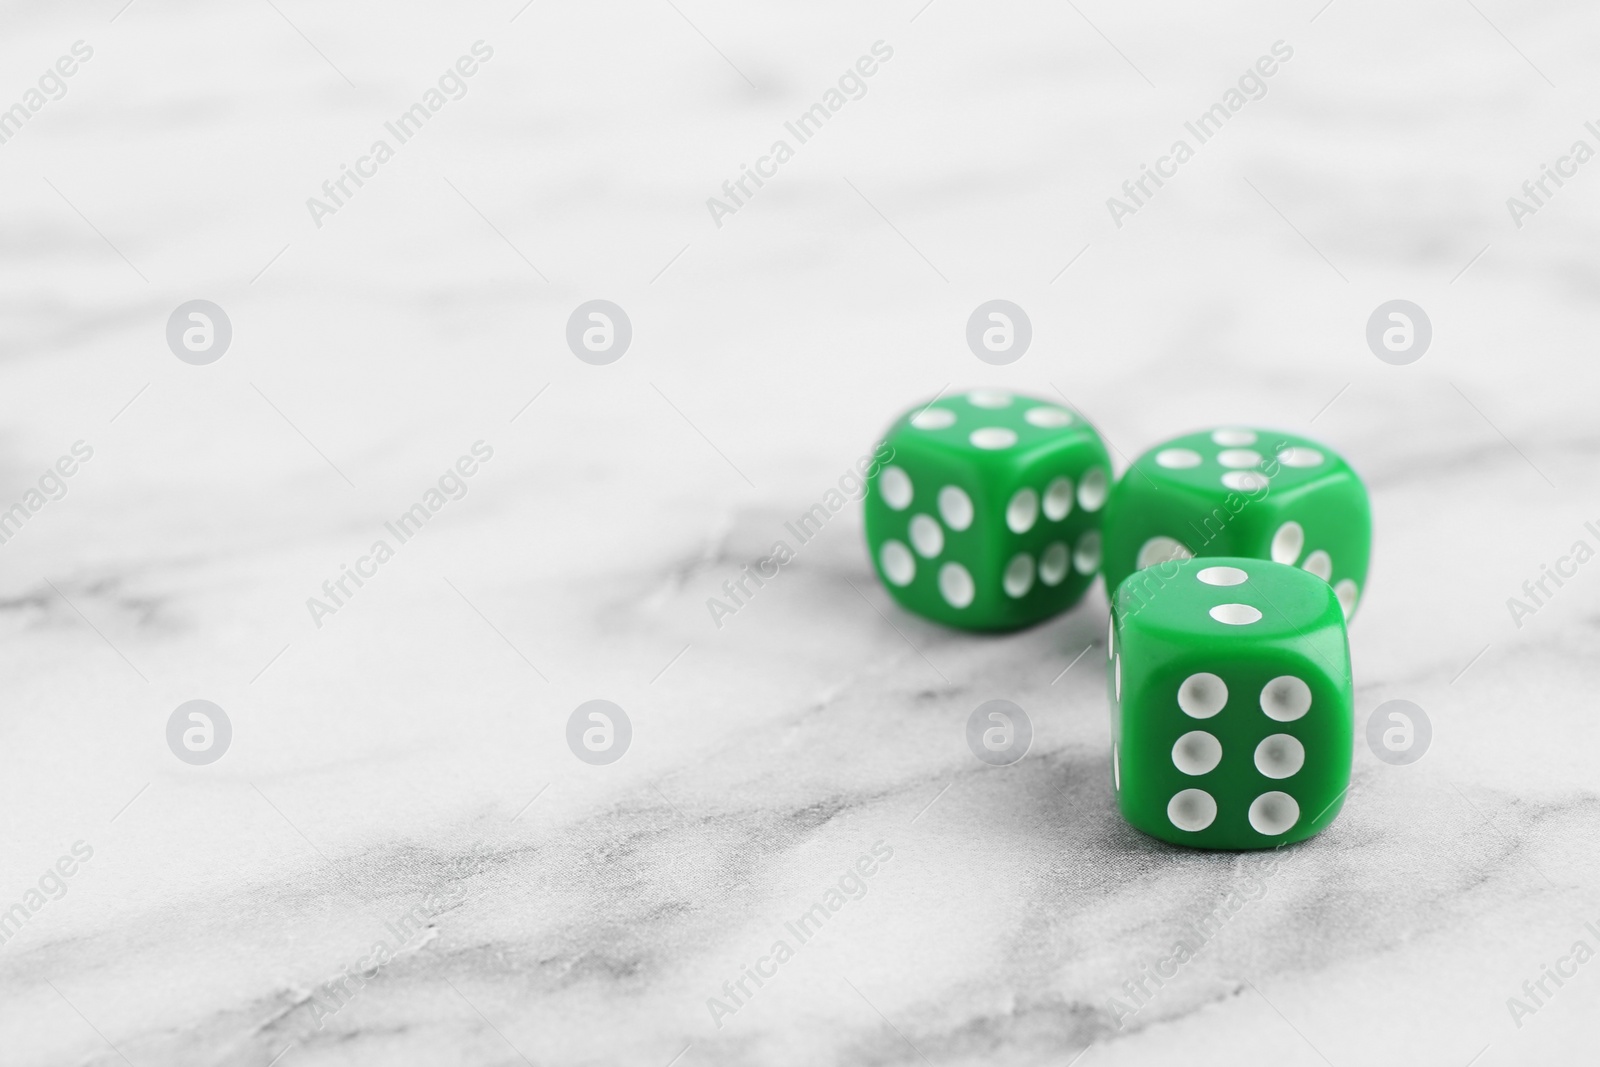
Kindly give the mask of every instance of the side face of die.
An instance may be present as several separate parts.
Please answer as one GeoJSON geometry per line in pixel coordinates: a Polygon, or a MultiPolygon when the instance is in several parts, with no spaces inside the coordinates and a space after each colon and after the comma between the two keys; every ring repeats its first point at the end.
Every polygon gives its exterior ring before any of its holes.
{"type": "Polygon", "coordinates": [[[1107,689],[1112,719],[1112,776],[1119,809],[1131,826],[1167,842],[1209,849],[1262,849],[1311,837],[1331,823],[1341,808],[1350,780],[1353,752],[1353,687],[1344,614],[1330,585],[1303,569],[1256,559],[1226,557],[1164,562],[1132,574],[1114,593],[1107,689]]]}
{"type": "Polygon", "coordinates": [[[865,534],[876,571],[891,595],[906,609],[950,626],[973,630],[1006,630],[1026,626],[1066,610],[1080,599],[1100,568],[1101,522],[1110,487],[1110,462],[1100,437],[1084,419],[1059,404],[995,390],[978,390],[910,410],[893,424],[884,438],[890,454],[870,480],[864,502],[865,534]]]}
{"type": "Polygon", "coordinates": [[[1119,481],[1107,510],[1104,572],[1108,594],[1135,570],[1167,560],[1223,556],[1254,557],[1297,566],[1325,580],[1334,589],[1347,619],[1352,616],[1366,581],[1372,538],[1371,508],[1364,485],[1348,463],[1326,446],[1296,435],[1264,430],[1226,428],[1184,435],[1154,447],[1139,457],[1119,481]]]}

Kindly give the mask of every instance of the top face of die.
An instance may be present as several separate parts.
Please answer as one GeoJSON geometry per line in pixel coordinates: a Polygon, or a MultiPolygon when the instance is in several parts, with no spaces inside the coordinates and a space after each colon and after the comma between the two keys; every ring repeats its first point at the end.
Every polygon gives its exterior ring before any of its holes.
{"type": "Polygon", "coordinates": [[[1231,492],[1255,493],[1270,486],[1275,494],[1309,487],[1331,476],[1354,475],[1344,459],[1321,444],[1300,436],[1276,431],[1238,427],[1227,427],[1191,433],[1167,441],[1143,453],[1132,466],[1139,474],[1161,484],[1186,486],[1214,497],[1231,492]]]}
{"type": "Polygon", "coordinates": [[[1084,419],[1060,404],[999,390],[981,389],[938,399],[910,411],[895,422],[887,435],[896,442],[978,460],[988,456],[1024,462],[1042,448],[1054,450],[1075,437],[1098,443],[1098,435],[1084,419]]]}
{"type": "Polygon", "coordinates": [[[1268,642],[1303,640],[1314,634],[1336,628],[1343,643],[1344,614],[1334,590],[1319,577],[1302,569],[1265,560],[1235,557],[1206,557],[1182,560],[1169,560],[1132,573],[1117,587],[1113,605],[1122,626],[1182,643],[1240,638],[1268,642]]]}

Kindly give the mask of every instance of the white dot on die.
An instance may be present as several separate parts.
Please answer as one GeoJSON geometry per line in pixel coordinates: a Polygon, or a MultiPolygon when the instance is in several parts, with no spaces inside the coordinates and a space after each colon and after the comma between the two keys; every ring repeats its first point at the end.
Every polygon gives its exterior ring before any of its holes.
{"type": "Polygon", "coordinates": [[[1097,571],[1100,565],[1102,556],[1102,534],[1095,529],[1084,533],[1078,542],[1073,555],[1073,565],[1080,574],[1091,575],[1097,571]]]}
{"type": "Polygon", "coordinates": [[[1334,591],[1347,620],[1352,616],[1358,597],[1358,587],[1352,579],[1343,579],[1334,586],[1334,591]]]}
{"type": "Polygon", "coordinates": [[[1307,571],[1326,581],[1330,579],[1332,571],[1332,564],[1330,555],[1326,551],[1318,549],[1308,555],[1301,567],[1307,571]]]}
{"type": "Polygon", "coordinates": [[[965,608],[972,603],[975,593],[975,586],[970,572],[960,564],[951,562],[943,565],[940,570],[938,580],[940,590],[946,601],[956,608],[965,608]]]}
{"type": "Polygon", "coordinates": [[[1222,474],[1221,483],[1227,488],[1241,492],[1254,492],[1266,487],[1269,483],[1266,476],[1256,471],[1244,470],[1233,470],[1222,474]]]}
{"type": "Polygon", "coordinates": [[[1281,779],[1291,777],[1303,767],[1305,759],[1305,750],[1303,744],[1290,734],[1279,733],[1270,735],[1261,741],[1254,752],[1254,763],[1260,773],[1268,778],[1281,779]]]}
{"type": "Polygon", "coordinates": [[[1038,572],[1039,578],[1046,586],[1056,586],[1063,580],[1067,572],[1068,562],[1068,553],[1065,544],[1058,541],[1050,544],[1041,555],[1038,572]]]}
{"type": "Polygon", "coordinates": [[[1259,700],[1262,710],[1268,717],[1281,722],[1294,721],[1304,716],[1312,705],[1312,693],[1306,682],[1292,675],[1284,675],[1271,680],[1262,689],[1259,700]]]}
{"type": "Polygon", "coordinates": [[[909,526],[909,535],[913,546],[919,554],[926,558],[932,558],[938,556],[942,550],[944,542],[943,531],[938,522],[928,515],[918,514],[911,519],[909,526]]]}
{"type": "Polygon", "coordinates": [[[1274,535],[1271,543],[1270,552],[1273,561],[1285,564],[1292,564],[1297,560],[1304,546],[1305,537],[1303,528],[1298,522],[1290,521],[1283,524],[1274,535]]]}
{"type": "Polygon", "coordinates": [[[912,554],[905,544],[896,540],[888,540],[882,545],[879,555],[880,565],[886,579],[894,585],[905,586],[914,578],[916,566],[912,554]]]}
{"type": "Polygon", "coordinates": [[[1141,547],[1136,559],[1136,566],[1142,569],[1159,563],[1193,558],[1193,553],[1185,546],[1174,539],[1164,536],[1149,538],[1141,547]]]}
{"type": "Polygon", "coordinates": [[[1212,433],[1211,438],[1214,443],[1227,447],[1234,447],[1254,444],[1257,438],[1256,432],[1240,429],[1220,429],[1212,433]]]}
{"type": "Polygon", "coordinates": [[[1169,469],[1182,469],[1191,468],[1199,465],[1202,459],[1199,453],[1187,448],[1167,448],[1156,454],[1155,461],[1159,466],[1169,469]]]}
{"type": "Polygon", "coordinates": [[[1213,566],[1201,569],[1196,574],[1196,578],[1203,583],[1214,586],[1233,586],[1241,584],[1248,580],[1248,574],[1243,569],[1230,566],[1213,566]]]}
{"type": "Polygon", "coordinates": [[[956,414],[948,409],[931,407],[918,412],[910,418],[910,425],[915,428],[923,430],[934,430],[946,428],[954,424],[956,420],[956,414]]]}
{"type": "Polygon", "coordinates": [[[1223,753],[1221,742],[1209,732],[1198,730],[1186,733],[1179,738],[1172,749],[1172,761],[1180,772],[1190,775],[1200,775],[1210,772],[1219,764],[1223,753]]]}
{"type": "Polygon", "coordinates": [[[938,495],[938,505],[939,511],[946,524],[953,530],[964,531],[971,525],[974,515],[974,509],[971,499],[965,491],[955,485],[947,485],[941,489],[938,495]]]}
{"type": "Polygon", "coordinates": [[[1299,806],[1293,797],[1284,792],[1272,791],[1258,796],[1251,804],[1248,814],[1252,827],[1262,834],[1268,836],[1276,836],[1287,832],[1297,823],[1299,816],[1299,806]]]}
{"type": "Polygon", "coordinates": [[[1209,793],[1198,789],[1185,789],[1174,795],[1169,802],[1167,812],[1169,819],[1178,829],[1190,832],[1197,832],[1206,828],[1214,821],[1217,811],[1216,801],[1209,793]]]}
{"type": "Polygon", "coordinates": [[[1006,525],[1015,533],[1023,533],[1032,528],[1036,521],[1039,509],[1039,498],[1037,492],[1031,488],[1024,487],[1014,494],[1006,510],[1006,525]]]}
{"type": "Polygon", "coordinates": [[[1014,598],[1019,598],[1025,595],[1032,587],[1034,579],[1034,561],[1027,553],[1020,553],[1011,560],[1004,573],[1002,583],[1005,593],[1014,598]]]}
{"type": "Polygon", "coordinates": [[[987,409],[997,409],[1009,406],[1013,400],[1011,394],[997,390],[975,390],[967,395],[967,400],[975,406],[987,409]]]}
{"type": "Polygon", "coordinates": [[[1302,446],[1293,446],[1280,450],[1277,455],[1280,462],[1287,466],[1299,468],[1313,467],[1321,464],[1324,459],[1323,453],[1316,449],[1302,446]]]}
{"type": "Polygon", "coordinates": [[[1081,476],[1077,495],[1080,506],[1087,511],[1097,511],[1105,502],[1108,491],[1108,477],[1105,468],[1093,468],[1081,476]]]}
{"type": "Polygon", "coordinates": [[[896,466],[891,466],[884,469],[879,478],[879,488],[886,505],[895,510],[902,510],[909,506],[913,498],[913,487],[910,479],[904,470],[896,466]]]}
{"type": "Polygon", "coordinates": [[[1050,429],[1063,427],[1073,422],[1073,416],[1068,412],[1059,408],[1042,406],[1029,409],[1024,416],[1025,420],[1036,427],[1050,429]]]}
{"type": "Polygon", "coordinates": [[[1114,742],[1113,749],[1113,762],[1114,784],[1115,790],[1120,792],[1120,753],[1118,744],[1114,742]]]}
{"type": "Polygon", "coordinates": [[[1108,620],[1108,636],[1107,640],[1108,654],[1108,658],[1115,653],[1115,617],[1111,616],[1108,620]]]}
{"type": "Polygon", "coordinates": [[[1250,605],[1235,603],[1230,603],[1213,606],[1208,613],[1216,621],[1230,625],[1246,625],[1259,621],[1262,617],[1262,613],[1256,608],[1250,605]]]}
{"type": "Polygon", "coordinates": [[[996,427],[986,427],[973,431],[969,438],[970,443],[975,447],[988,450],[996,450],[1008,448],[1015,444],[1018,436],[1011,429],[996,427]]]}
{"type": "Polygon", "coordinates": [[[1221,711],[1228,699],[1228,689],[1223,680],[1215,674],[1202,672],[1189,676],[1179,687],[1176,701],[1183,712],[1193,718],[1210,718],[1221,711]]]}
{"type": "Polygon", "coordinates": [[[1043,498],[1042,507],[1046,518],[1052,521],[1061,521],[1071,511],[1074,487],[1072,481],[1065,477],[1056,477],[1048,484],[1043,498]]]}
{"type": "Polygon", "coordinates": [[[1248,449],[1227,449],[1218,454],[1218,462],[1223,466],[1234,469],[1240,469],[1253,467],[1260,463],[1262,459],[1259,453],[1248,449]]]}

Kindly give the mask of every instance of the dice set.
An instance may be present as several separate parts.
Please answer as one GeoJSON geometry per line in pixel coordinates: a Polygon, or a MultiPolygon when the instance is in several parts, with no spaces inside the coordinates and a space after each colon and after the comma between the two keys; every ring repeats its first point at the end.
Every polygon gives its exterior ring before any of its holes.
{"type": "Polygon", "coordinates": [[[1371,514],[1365,487],[1350,465],[1326,446],[1296,435],[1237,426],[1183,435],[1150,448],[1114,481],[1104,443],[1084,417],[1059,403],[993,390],[979,390],[914,407],[893,424],[884,438],[895,457],[869,480],[863,523],[873,562],[890,595],[907,610],[959,629],[1000,632],[1033,624],[1072,608],[1101,573],[1110,603],[1106,686],[1112,719],[1111,780],[1119,810],[1131,826],[1167,842],[1209,849],[1263,849],[1312,837],[1337,816],[1350,780],[1353,737],[1353,687],[1346,627],[1365,587],[1371,540],[1371,514]]]}

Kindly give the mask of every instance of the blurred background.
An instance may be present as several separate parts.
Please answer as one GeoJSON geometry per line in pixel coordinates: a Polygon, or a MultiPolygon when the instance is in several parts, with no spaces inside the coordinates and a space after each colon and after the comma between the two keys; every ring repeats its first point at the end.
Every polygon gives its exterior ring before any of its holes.
{"type": "Polygon", "coordinates": [[[697,0],[368,5],[98,0],[0,13],[0,514],[0,613],[9,670],[0,746],[0,1041],[14,1064],[657,1063],[1516,1063],[1572,1060],[1600,995],[1600,965],[1525,992],[1581,940],[1600,951],[1600,869],[1580,844],[1600,829],[1593,759],[1597,571],[1582,568],[1531,616],[1513,619],[1507,601],[1598,526],[1594,261],[1600,165],[1578,165],[1575,141],[1600,150],[1595,14],[1579,7],[1488,2],[1267,4],[720,4],[697,0]],[[1257,897],[1131,1020],[1110,1005],[1192,923],[1254,875],[1245,858],[1171,850],[1122,826],[1106,781],[1102,590],[1051,624],[1000,639],[954,634],[899,613],[876,585],[850,506],[733,617],[713,621],[705,602],[771,547],[914,401],[978,385],[1068,399],[1101,429],[1119,466],[1166,436],[1219,423],[1273,426],[1328,442],[1362,472],[1375,499],[1375,562],[1351,639],[1358,673],[1356,783],[1339,823],[1282,860],[1257,897]],[[826,929],[727,1017],[709,1006],[878,841],[894,853],[826,929]],[[1005,769],[974,760],[963,739],[971,709],[1000,697],[1027,709],[1034,747],[1005,769]],[[1379,761],[1360,738],[1368,714],[1392,698],[1426,709],[1433,747],[1408,767],[1379,761]],[[978,359],[965,338],[974,308],[1011,300],[1032,324],[1029,348],[1005,366],[978,359]],[[1426,312],[1432,342],[1404,366],[1381,360],[1366,340],[1373,310],[1401,298],[1426,312]],[[567,742],[574,709],[597,698],[624,710],[629,739],[612,763],[592,765],[567,742]],[[621,309],[629,340],[599,358],[568,343],[596,299],[621,309]],[[211,763],[184,758],[175,708],[210,700],[211,763]],[[1194,154],[1140,203],[1124,191],[1182,138],[1194,154]],[[1240,105],[1204,143],[1185,127],[1241,87],[1240,105]],[[385,527],[421,501],[432,517],[404,543],[385,527]],[[820,102],[830,116],[803,140],[788,127],[820,102]]]}

